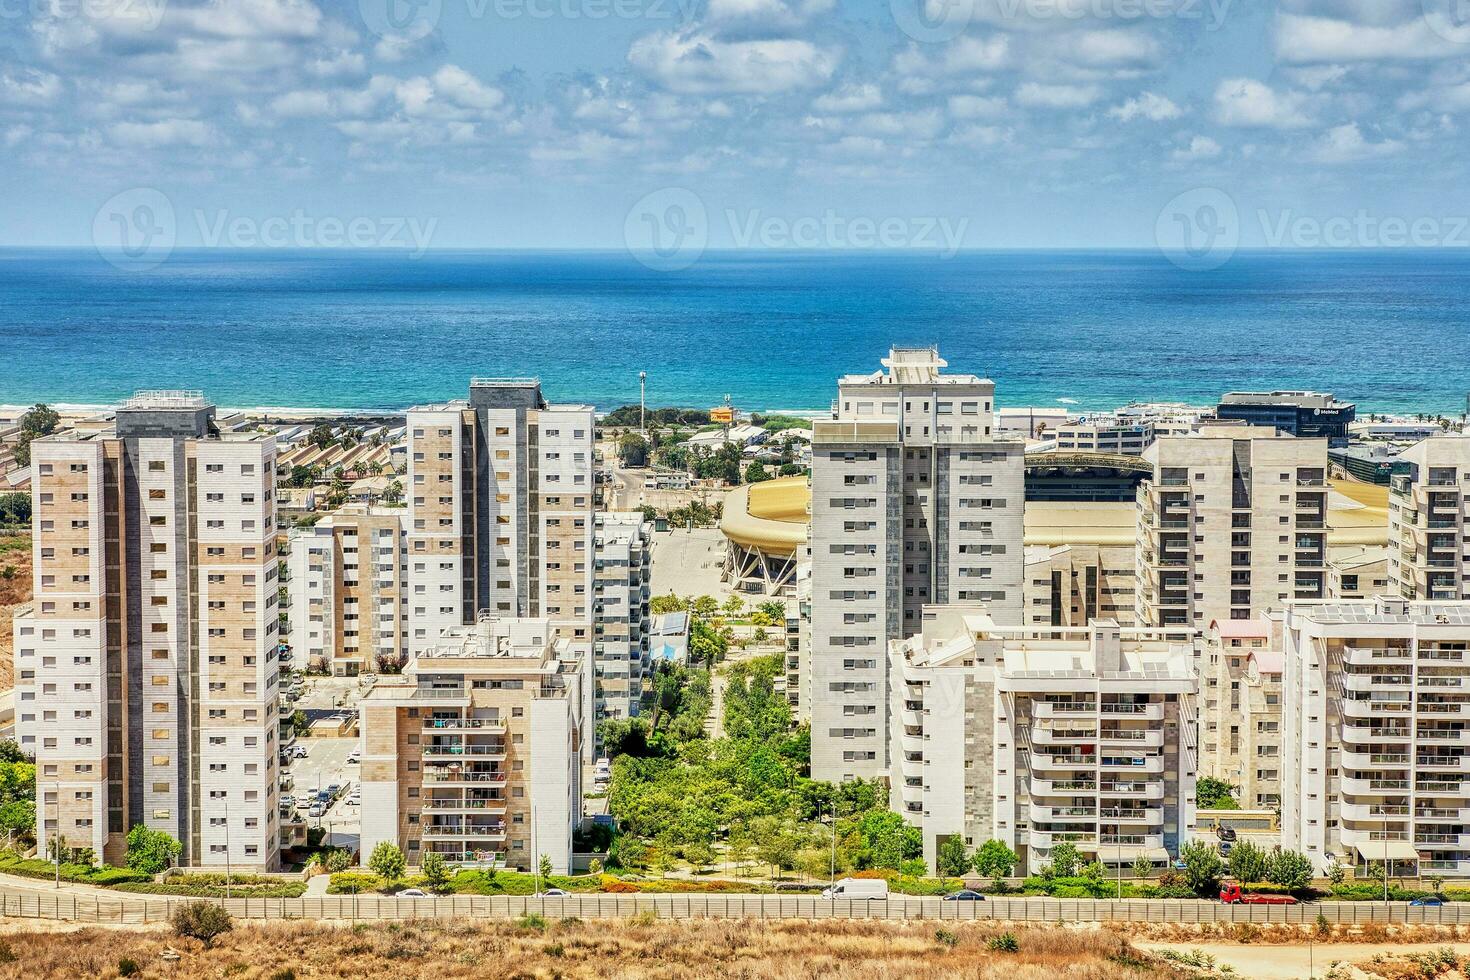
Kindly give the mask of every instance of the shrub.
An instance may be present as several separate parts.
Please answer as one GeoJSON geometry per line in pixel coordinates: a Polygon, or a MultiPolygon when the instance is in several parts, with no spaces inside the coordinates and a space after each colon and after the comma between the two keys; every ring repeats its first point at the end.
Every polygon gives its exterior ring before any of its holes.
{"type": "Polygon", "coordinates": [[[956,933],[947,929],[941,928],[936,930],[935,937],[936,941],[947,948],[953,949],[959,942],[959,938],[956,933]]]}
{"type": "Polygon", "coordinates": [[[210,946],[216,937],[233,929],[230,913],[221,906],[213,902],[205,901],[191,901],[176,908],[172,918],[173,927],[179,936],[200,939],[206,946],[210,946]]]}
{"type": "Polygon", "coordinates": [[[1310,859],[1298,852],[1290,850],[1282,850],[1271,855],[1267,862],[1267,879],[1274,883],[1294,889],[1306,888],[1313,876],[1313,869],[1310,859]]]}
{"type": "Polygon", "coordinates": [[[136,961],[128,957],[122,957],[118,962],[117,969],[119,977],[130,977],[138,975],[142,972],[140,967],[136,961]]]}
{"type": "Polygon", "coordinates": [[[0,964],[7,964],[15,962],[18,957],[8,942],[0,940],[0,964]]]}
{"type": "Polygon", "coordinates": [[[987,947],[991,950],[996,952],[1017,953],[1020,949],[1017,937],[1011,932],[1005,932],[990,938],[987,942],[987,947]]]}
{"type": "Polygon", "coordinates": [[[380,842],[374,849],[369,860],[369,868],[381,878],[389,882],[402,878],[406,870],[406,860],[401,850],[393,843],[385,840],[380,842]]]}
{"type": "Polygon", "coordinates": [[[528,913],[516,919],[515,924],[517,928],[529,930],[544,931],[548,926],[547,920],[541,915],[534,913],[528,913]]]}
{"type": "Polygon", "coordinates": [[[286,967],[278,970],[270,975],[270,980],[298,980],[293,968],[286,967]]]}
{"type": "Polygon", "coordinates": [[[1210,896],[1217,890],[1225,869],[1224,865],[1215,848],[1203,841],[1194,841],[1181,848],[1180,856],[1185,865],[1184,873],[1192,890],[1197,894],[1203,896],[1210,896]]]}
{"type": "Polygon", "coordinates": [[[172,866],[181,853],[182,847],[180,842],[165,832],[153,830],[142,824],[137,824],[128,834],[126,840],[126,863],[130,869],[152,875],[157,874],[172,866]]]}
{"type": "Polygon", "coordinates": [[[324,864],[327,872],[338,872],[345,871],[353,864],[350,852],[344,849],[334,849],[327,853],[324,864]]]}
{"type": "Polygon", "coordinates": [[[387,883],[379,875],[347,872],[333,874],[328,889],[328,894],[359,894],[378,891],[386,887],[387,883]]]}
{"type": "Polygon", "coordinates": [[[449,881],[449,875],[445,860],[441,854],[433,851],[429,851],[424,854],[421,864],[421,870],[428,885],[434,890],[442,889],[449,881]]]}

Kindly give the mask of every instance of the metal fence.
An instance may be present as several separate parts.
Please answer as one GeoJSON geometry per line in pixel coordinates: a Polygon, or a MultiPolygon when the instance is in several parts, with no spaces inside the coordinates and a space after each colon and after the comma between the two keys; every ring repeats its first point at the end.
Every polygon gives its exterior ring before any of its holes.
{"type": "MultiPolygon", "coordinates": [[[[1192,900],[1064,900],[1033,898],[995,898],[988,901],[946,901],[930,898],[896,898],[886,901],[834,901],[808,896],[754,895],[650,895],[587,894],[556,898],[500,896],[448,896],[424,900],[373,895],[302,898],[240,898],[217,901],[239,919],[388,920],[469,918],[510,919],[533,913],[548,918],[618,919],[650,914],[656,918],[785,919],[982,920],[1046,923],[1115,921],[1173,923],[1316,923],[1319,915],[1332,924],[1402,923],[1413,924],[1470,924],[1470,903],[1415,908],[1405,903],[1336,902],[1290,905],[1234,905],[1192,900]]],[[[167,921],[175,906],[192,899],[173,897],[123,899],[0,889],[0,916],[51,919],[82,922],[142,924],[167,921]]]]}

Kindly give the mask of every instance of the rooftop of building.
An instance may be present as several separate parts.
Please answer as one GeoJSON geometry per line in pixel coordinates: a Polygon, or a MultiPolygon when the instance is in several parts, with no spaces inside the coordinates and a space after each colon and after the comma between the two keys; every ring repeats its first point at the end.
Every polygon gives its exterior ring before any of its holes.
{"type": "Polygon", "coordinates": [[[890,349],[889,355],[880,362],[885,369],[867,374],[845,375],[839,379],[839,386],[860,385],[994,385],[989,379],[968,373],[944,374],[943,370],[949,363],[941,358],[937,347],[895,347],[890,349]]]}
{"type": "Polygon", "coordinates": [[[1229,619],[1212,621],[1210,629],[1213,633],[1223,639],[1241,639],[1270,638],[1272,627],[1270,621],[1265,619],[1247,619],[1243,620],[1229,619]]]}
{"type": "Polygon", "coordinates": [[[1353,403],[1339,401],[1332,394],[1328,393],[1299,390],[1275,390],[1273,391],[1246,391],[1228,392],[1222,396],[1220,405],[1274,405],[1310,408],[1353,408],[1353,403]]]}
{"type": "Polygon", "coordinates": [[[1381,595],[1362,599],[1305,601],[1291,602],[1287,608],[1288,616],[1305,619],[1324,625],[1383,624],[1403,625],[1407,624],[1432,626],[1437,625],[1470,626],[1470,601],[1419,601],[1381,595]]]}

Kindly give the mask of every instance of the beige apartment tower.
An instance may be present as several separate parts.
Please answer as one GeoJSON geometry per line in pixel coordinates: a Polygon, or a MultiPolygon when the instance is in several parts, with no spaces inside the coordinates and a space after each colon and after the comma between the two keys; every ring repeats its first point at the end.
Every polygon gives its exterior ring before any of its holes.
{"type": "Polygon", "coordinates": [[[1161,437],[1142,454],[1154,470],[1138,489],[1136,620],[1140,625],[1169,626],[1187,625],[1202,630],[1213,620],[1250,619],[1293,599],[1321,598],[1325,593],[1327,483],[1327,440],[1297,438],[1237,423],[1206,425],[1195,435],[1161,437]]]}
{"type": "Polygon", "coordinates": [[[528,871],[542,854],[550,856],[554,872],[567,873],[571,868],[572,833],[581,817],[583,669],[573,643],[557,636],[548,618],[482,618],[477,623],[448,631],[436,644],[418,652],[399,676],[381,677],[362,699],[362,852],[367,855],[383,840],[401,846],[410,865],[419,866],[425,853],[435,851],[452,863],[499,862],[528,871]]]}
{"type": "Polygon", "coordinates": [[[272,436],[221,435],[214,423],[214,407],[197,392],[142,392],[119,408],[112,430],[56,434],[32,443],[35,595],[31,613],[17,621],[18,734],[38,763],[38,832],[121,864],[128,829],[140,823],[180,839],[186,865],[268,869],[277,865],[277,572],[274,481],[275,445],[272,436]]]}
{"type": "Polygon", "coordinates": [[[1398,456],[1390,481],[1389,514],[1390,532],[1388,566],[1392,589],[1408,599],[1445,600],[1470,599],[1470,536],[1466,530],[1467,512],[1470,508],[1470,436],[1427,438],[1398,456]]]}
{"type": "Polygon", "coordinates": [[[814,422],[811,506],[811,631],[809,684],[813,778],[835,780],[879,777],[888,773],[886,650],[889,641],[910,636],[920,628],[922,608],[931,604],[984,603],[997,623],[1019,626],[1022,620],[1024,486],[1024,441],[995,435],[994,382],[971,374],[946,374],[937,350],[894,348],[882,363],[885,371],[841,377],[832,419],[814,422]]]}
{"type": "Polygon", "coordinates": [[[1280,806],[1282,771],[1282,684],[1283,662],[1279,636],[1270,619],[1215,621],[1206,633],[1203,669],[1204,727],[1200,775],[1223,780],[1235,787],[1242,809],[1275,809],[1280,806]]]}

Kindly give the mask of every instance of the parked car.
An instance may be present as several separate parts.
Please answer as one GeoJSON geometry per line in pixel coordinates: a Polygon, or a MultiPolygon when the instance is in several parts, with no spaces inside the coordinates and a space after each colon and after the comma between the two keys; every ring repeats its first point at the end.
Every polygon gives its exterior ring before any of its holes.
{"type": "Polygon", "coordinates": [[[828,899],[869,900],[887,900],[889,896],[888,882],[883,879],[867,879],[845,878],[839,880],[832,886],[823,890],[822,897],[828,899]]]}
{"type": "Polygon", "coordinates": [[[1219,897],[1221,902],[1228,904],[1270,904],[1291,905],[1298,904],[1298,900],[1290,895],[1270,894],[1244,893],[1238,883],[1228,882],[1222,885],[1219,897]]]}
{"type": "Polygon", "coordinates": [[[982,894],[976,891],[968,889],[963,889],[944,896],[944,901],[985,901],[986,897],[982,894]]]}
{"type": "Polygon", "coordinates": [[[432,898],[430,894],[419,888],[407,888],[396,893],[396,897],[403,898],[432,898]]]}
{"type": "Polygon", "coordinates": [[[334,782],[329,784],[326,789],[327,796],[331,799],[335,799],[342,792],[342,785],[334,782]]]}
{"type": "Polygon", "coordinates": [[[347,805],[354,806],[358,806],[361,802],[360,791],[354,788],[348,795],[345,801],[347,805]]]}
{"type": "Polygon", "coordinates": [[[1443,905],[1443,900],[1437,897],[1421,897],[1414,899],[1409,903],[1411,907],[1439,907],[1443,905]]]}
{"type": "Polygon", "coordinates": [[[1220,840],[1225,841],[1234,842],[1237,838],[1237,834],[1234,828],[1221,824],[1216,826],[1216,834],[1220,840]]]}
{"type": "Polygon", "coordinates": [[[543,891],[535,893],[534,897],[569,897],[570,893],[562,889],[556,888],[549,888],[543,891]]]}
{"type": "Polygon", "coordinates": [[[308,816],[313,817],[319,817],[323,816],[325,812],[325,807],[320,802],[313,804],[308,812],[308,816]]]}
{"type": "Polygon", "coordinates": [[[305,746],[297,745],[292,748],[291,753],[294,758],[299,759],[308,758],[308,752],[305,746]]]}
{"type": "Polygon", "coordinates": [[[293,795],[289,793],[285,793],[280,798],[280,806],[287,808],[294,808],[295,803],[295,799],[293,795]]]}

